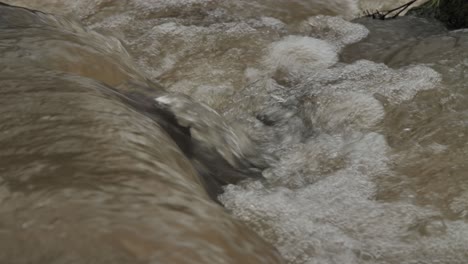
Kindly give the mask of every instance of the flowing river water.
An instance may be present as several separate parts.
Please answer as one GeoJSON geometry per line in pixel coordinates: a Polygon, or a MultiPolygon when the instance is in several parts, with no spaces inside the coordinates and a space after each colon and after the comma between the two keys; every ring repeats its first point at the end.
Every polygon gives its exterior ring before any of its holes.
{"type": "MultiPolygon", "coordinates": [[[[51,69],[62,68],[124,90],[128,80],[157,83],[171,92],[167,101],[175,115],[196,127],[197,118],[205,117],[203,125],[218,128],[221,121],[197,108],[171,102],[185,94],[213,108],[232,126],[243,131],[256,142],[259,155],[269,164],[262,173],[266,180],[250,180],[225,186],[218,199],[233,216],[243,222],[276,248],[289,264],[373,263],[377,264],[418,263],[462,264],[468,262],[468,162],[468,30],[448,31],[436,21],[410,17],[386,21],[361,18],[354,20],[362,10],[394,7],[406,1],[273,0],[75,0],[14,0],[6,2],[77,19],[86,29],[71,20],[60,18],[52,22],[76,32],[63,49],[53,48],[55,36],[43,35],[23,54],[1,54],[12,60],[29,56],[38,63],[45,59],[51,69]],[[91,52],[85,45],[97,47],[91,52]]],[[[196,136],[220,149],[224,148],[209,131],[201,129],[196,136]]],[[[112,156],[100,156],[96,150],[104,165],[112,156]]],[[[141,159],[149,158],[144,147],[141,159]]]]}

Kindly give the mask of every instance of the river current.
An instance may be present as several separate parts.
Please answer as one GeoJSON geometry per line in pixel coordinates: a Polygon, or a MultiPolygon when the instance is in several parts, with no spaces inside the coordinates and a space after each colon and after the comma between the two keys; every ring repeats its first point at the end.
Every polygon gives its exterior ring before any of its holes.
{"type": "MultiPolygon", "coordinates": [[[[80,67],[79,60],[74,67],[82,74],[119,87],[123,71],[126,78],[145,79],[160,84],[172,93],[182,93],[215,109],[231,125],[243,130],[258,143],[261,154],[269,164],[263,172],[264,181],[252,180],[226,186],[218,199],[232,215],[245,223],[268,242],[275,246],[289,264],[368,264],[427,263],[462,264],[468,261],[468,87],[468,30],[449,31],[437,22],[420,18],[404,17],[386,21],[358,18],[363,10],[395,7],[407,1],[283,0],[74,0],[13,0],[6,3],[25,6],[77,20],[96,36],[86,41],[97,41],[102,48],[101,54],[85,57],[94,68],[80,67]],[[117,57],[125,63],[115,66],[109,57],[117,57]]],[[[82,27],[71,20],[65,20],[68,27],[82,27]]],[[[176,113],[187,111],[173,106],[176,113]]],[[[201,133],[200,137],[210,139],[210,135],[201,133]]]]}

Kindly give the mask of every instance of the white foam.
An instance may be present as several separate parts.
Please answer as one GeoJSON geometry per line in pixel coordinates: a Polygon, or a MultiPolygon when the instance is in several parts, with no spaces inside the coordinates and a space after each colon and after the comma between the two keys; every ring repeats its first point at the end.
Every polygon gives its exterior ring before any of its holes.
{"type": "Polygon", "coordinates": [[[315,70],[327,68],[333,65],[338,61],[338,57],[335,48],[325,41],[313,38],[300,36],[289,36],[279,41],[272,43],[269,47],[268,53],[264,59],[264,64],[271,72],[282,71],[294,76],[302,76],[315,70]]]}
{"type": "Polygon", "coordinates": [[[326,132],[335,132],[347,130],[366,129],[370,129],[383,119],[385,113],[382,104],[376,99],[370,95],[364,93],[352,92],[341,92],[337,93],[322,94],[317,104],[316,111],[311,116],[312,122],[322,130],[326,132]]]}
{"type": "MultiPolygon", "coordinates": [[[[451,202],[450,207],[451,210],[458,215],[464,218],[468,217],[468,191],[466,189],[463,193],[457,197],[451,202]]],[[[467,189],[468,189],[468,185],[464,188],[467,189]]]]}
{"type": "Polygon", "coordinates": [[[313,94],[319,95],[325,91],[330,92],[345,91],[349,92],[353,91],[358,92],[363,92],[369,94],[377,94],[383,96],[389,101],[396,104],[411,99],[420,91],[433,89],[440,85],[441,77],[437,72],[428,67],[419,65],[406,67],[398,69],[392,69],[382,64],[362,60],[355,62],[355,63],[322,71],[309,75],[309,79],[305,84],[313,94]]]}
{"type": "Polygon", "coordinates": [[[265,26],[266,26],[277,29],[284,29],[286,26],[287,25],[280,20],[272,17],[261,17],[260,20],[263,24],[265,26]]]}
{"type": "Polygon", "coordinates": [[[350,22],[343,19],[344,18],[319,15],[319,16],[310,17],[302,23],[300,27],[302,32],[316,38],[322,39],[327,41],[337,47],[338,50],[342,48],[347,45],[355,43],[363,39],[369,34],[369,30],[362,25],[350,22]]]}
{"type": "MultiPolygon", "coordinates": [[[[432,208],[421,207],[407,202],[386,203],[375,200],[379,177],[395,174],[390,167],[392,160],[391,150],[383,135],[373,132],[386,115],[381,100],[395,105],[410,100],[420,91],[438,88],[441,79],[438,73],[426,66],[414,66],[396,69],[368,61],[358,61],[349,65],[330,63],[323,66],[306,68],[308,59],[298,60],[297,53],[287,54],[295,45],[283,40],[271,45],[268,56],[274,57],[265,59],[271,71],[281,69],[298,78],[300,83],[287,89],[267,77],[263,79],[256,70],[248,70],[247,75],[252,81],[252,87],[236,94],[237,108],[251,114],[269,112],[275,120],[274,126],[260,126],[254,122],[248,123],[252,132],[265,135],[272,142],[267,148],[281,159],[264,174],[268,180],[266,184],[252,183],[236,186],[228,186],[220,199],[233,214],[245,221],[277,247],[289,263],[386,263],[385,260],[394,259],[399,263],[409,260],[429,260],[437,255],[428,250],[431,245],[439,245],[435,237],[453,223],[440,222],[440,213],[432,208]],[[434,233],[434,237],[425,238],[413,231],[411,227],[420,225],[434,233]],[[311,119],[311,134],[307,136],[300,132],[307,128],[301,121],[301,117],[311,119]],[[422,247],[413,241],[409,243],[403,242],[409,235],[426,244],[422,247]],[[424,253],[414,254],[415,249],[424,253]]],[[[334,47],[326,42],[335,55],[340,43],[354,42],[357,38],[331,38],[340,34],[328,33],[329,41],[339,43],[334,47]]],[[[457,251],[453,258],[460,259],[463,251],[457,251]]],[[[461,243],[454,243],[454,247],[459,248],[461,243]]],[[[326,55],[321,61],[328,61],[326,55]]]]}
{"type": "MultiPolygon", "coordinates": [[[[374,200],[377,187],[372,177],[387,169],[386,164],[388,148],[383,137],[377,134],[368,134],[367,136],[341,140],[341,153],[348,153],[347,167],[324,176],[314,181],[291,188],[279,186],[273,188],[257,183],[244,186],[229,186],[221,197],[225,205],[237,216],[250,224],[275,244],[290,263],[386,263],[384,259],[393,259],[399,263],[419,259],[444,261],[442,256],[450,249],[452,263],[462,263],[464,255],[461,245],[468,239],[455,232],[458,227],[461,233],[467,232],[465,223],[459,222],[442,221],[438,213],[430,208],[424,208],[405,203],[385,203],[374,200]],[[460,240],[448,242],[451,237],[460,240]]],[[[302,161],[287,165],[290,170],[296,169],[305,177],[308,172],[293,166],[300,165],[318,166],[317,161],[310,163],[302,161]]],[[[307,158],[307,155],[296,155],[296,157],[307,158]]],[[[284,176],[295,177],[292,173],[284,176]]]]}

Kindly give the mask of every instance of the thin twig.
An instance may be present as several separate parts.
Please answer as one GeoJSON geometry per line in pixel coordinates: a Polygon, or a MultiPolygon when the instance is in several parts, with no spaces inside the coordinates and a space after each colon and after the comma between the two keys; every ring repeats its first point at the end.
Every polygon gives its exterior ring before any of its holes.
{"type": "Polygon", "coordinates": [[[377,10],[376,11],[371,13],[368,9],[364,13],[364,15],[367,17],[371,17],[374,19],[378,19],[383,20],[387,19],[390,14],[396,11],[398,11],[396,14],[390,17],[389,18],[393,19],[397,17],[404,11],[417,1],[418,0],[411,0],[411,1],[405,4],[393,9],[387,11],[381,12],[377,10]]]}

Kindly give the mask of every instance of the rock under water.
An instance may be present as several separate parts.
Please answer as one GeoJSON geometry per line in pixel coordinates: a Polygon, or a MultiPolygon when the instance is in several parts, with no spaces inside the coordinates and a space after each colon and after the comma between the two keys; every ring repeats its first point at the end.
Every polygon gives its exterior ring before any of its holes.
{"type": "Polygon", "coordinates": [[[437,1],[431,1],[411,11],[410,14],[419,16],[427,18],[434,18],[440,21],[450,29],[468,28],[468,2],[464,0],[439,0],[437,1]]]}

